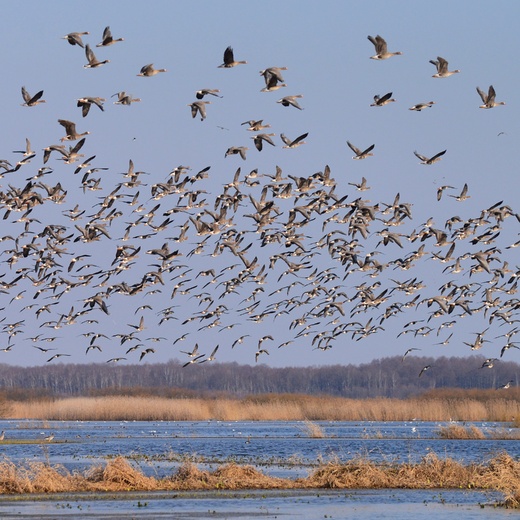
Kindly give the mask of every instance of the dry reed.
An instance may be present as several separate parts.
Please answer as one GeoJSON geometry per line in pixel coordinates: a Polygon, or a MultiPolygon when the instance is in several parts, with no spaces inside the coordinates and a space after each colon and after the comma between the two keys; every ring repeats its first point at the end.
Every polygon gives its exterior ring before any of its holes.
{"type": "Polygon", "coordinates": [[[497,490],[505,494],[504,506],[520,508],[520,463],[504,452],[485,463],[472,463],[465,465],[450,458],[441,458],[431,452],[418,463],[387,462],[377,463],[361,457],[344,463],[331,462],[321,465],[306,478],[291,479],[268,476],[251,466],[242,466],[234,463],[221,465],[212,471],[199,469],[194,463],[188,462],[180,466],[174,474],[165,478],[148,477],[121,456],[109,461],[103,466],[97,465],[83,472],[70,472],[61,465],[52,466],[48,463],[30,462],[18,467],[7,459],[0,463],[0,494],[16,494],[76,492],[163,491],[173,490],[304,489],[466,489],[497,490]]]}
{"type": "Polygon", "coordinates": [[[241,399],[223,398],[212,399],[202,398],[173,399],[161,397],[116,396],[94,397],[79,397],[40,401],[10,402],[9,418],[40,420],[157,420],[190,421],[198,420],[249,421],[405,421],[413,420],[434,421],[484,421],[507,422],[520,418],[520,401],[513,399],[497,398],[482,400],[471,398],[422,398],[404,400],[380,398],[356,400],[336,397],[282,395],[260,396],[241,399]]]}

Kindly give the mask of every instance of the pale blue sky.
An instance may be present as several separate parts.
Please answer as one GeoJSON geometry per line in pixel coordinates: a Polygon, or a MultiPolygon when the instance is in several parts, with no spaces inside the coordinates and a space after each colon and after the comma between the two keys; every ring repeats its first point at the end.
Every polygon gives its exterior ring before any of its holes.
{"type": "MultiPolygon", "coordinates": [[[[141,178],[140,201],[151,209],[150,185],[167,180],[169,172],[178,165],[189,165],[194,173],[210,165],[209,177],[199,186],[213,211],[213,200],[241,166],[242,176],[254,169],[273,175],[277,164],[286,175],[309,176],[329,165],[337,184],[336,194],[391,204],[397,192],[403,202],[412,203],[413,221],[391,231],[409,233],[432,216],[438,229],[454,214],[467,220],[500,200],[518,213],[519,182],[514,157],[519,141],[517,90],[519,67],[511,52],[519,47],[518,23],[520,6],[517,2],[487,2],[341,1],[314,3],[289,1],[235,2],[90,2],[42,2],[4,3],[2,41],[4,70],[0,108],[0,158],[16,163],[28,137],[37,155],[30,163],[0,180],[1,191],[20,186],[42,166],[42,148],[58,143],[64,132],[57,119],[73,120],[79,132],[89,131],[83,151],[86,157],[97,155],[92,165],[109,169],[98,172],[104,191],[83,193],[73,165],[62,164],[54,154],[47,165],[55,171],[41,180],[49,185],[62,184],[67,190],[66,203],[34,209],[31,230],[37,233],[46,223],[63,224],[78,236],[74,224],[61,214],[78,204],[90,215],[98,211],[92,207],[121,180],[131,158],[138,170],[151,174],[141,178]],[[270,124],[276,144],[258,153],[242,122],[259,118],[270,124]],[[96,69],[87,69],[84,51],[60,38],[72,31],[89,31],[83,42],[90,43],[97,57],[111,62],[96,69]],[[223,98],[211,98],[206,120],[192,119],[187,105],[195,100],[194,91],[203,88],[219,88],[223,98]],[[284,66],[285,89],[262,94],[263,80],[258,71],[271,66],[284,66]],[[404,55],[380,62],[369,59],[375,52],[366,35],[385,37],[390,51],[401,51],[404,55]],[[491,83],[507,106],[481,111],[476,86],[486,91],[491,83]],[[95,108],[83,119],[75,101],[82,96],[106,97],[104,113],[95,108]],[[441,56],[462,73],[446,79],[432,79],[436,68],[428,61],[441,56]],[[20,106],[22,84],[32,94],[43,88],[45,104],[30,108],[20,106]],[[375,142],[374,156],[364,161],[353,161],[346,139],[363,149],[375,142]],[[95,48],[106,25],[126,40],[106,48],[95,48]],[[226,46],[234,47],[235,58],[249,63],[232,69],[219,69],[226,46]],[[279,133],[293,138],[308,131],[306,144],[294,150],[283,149],[279,133]],[[143,100],[128,107],[114,105],[112,94],[123,90],[143,100]],[[447,154],[432,167],[420,165],[413,151],[430,156],[447,148],[447,154]],[[301,111],[275,103],[281,96],[303,94],[301,111]],[[168,71],[153,78],[136,77],[142,65],[151,63],[168,71]],[[396,102],[381,108],[369,107],[374,95],[392,92],[396,102]],[[230,146],[248,146],[247,161],[224,154],[230,146]],[[446,195],[459,193],[466,182],[472,197],[462,204],[446,195]],[[365,176],[372,190],[359,194],[349,184],[365,176]],[[437,104],[420,113],[407,110],[411,105],[432,100],[437,104]],[[438,203],[435,194],[440,184],[454,186],[438,203]]],[[[107,335],[132,331],[126,326],[144,316],[147,329],[138,335],[145,346],[126,356],[127,345],[114,338],[100,342],[103,350],[86,353],[88,326],[80,323],[55,330],[40,325],[74,308],[83,309],[82,299],[107,288],[79,288],[37,319],[27,305],[45,303],[32,297],[35,289],[27,279],[0,297],[6,324],[25,319],[21,332],[9,341],[13,346],[0,360],[15,364],[44,364],[53,353],[71,354],[62,361],[102,362],[115,356],[135,363],[142,348],[152,346],[157,353],[147,361],[185,360],[179,350],[192,350],[195,341],[206,355],[219,343],[218,360],[253,364],[259,338],[270,333],[276,340],[262,344],[270,352],[259,359],[271,366],[358,363],[402,353],[410,347],[418,347],[422,355],[468,355],[473,353],[463,342],[472,342],[475,333],[490,326],[482,311],[458,323],[450,346],[434,345],[447,335],[396,339],[405,322],[425,318],[426,305],[382,324],[386,329],[359,342],[344,334],[325,352],[313,348],[309,335],[280,350],[276,345],[294,339],[295,332],[287,326],[301,311],[256,325],[236,311],[243,297],[218,300],[222,288],[209,287],[217,305],[224,303],[230,312],[222,317],[222,325],[237,323],[231,330],[196,331],[201,322],[180,325],[189,314],[201,310],[193,298],[170,298],[174,281],[158,295],[109,298],[110,316],[95,312],[98,330],[107,335]],[[158,312],[170,305],[179,305],[178,320],[158,326],[158,312]],[[59,337],[51,346],[26,339],[38,335],[59,337]],[[242,334],[250,337],[232,350],[231,343],[242,334]],[[36,345],[58,349],[44,355],[32,347],[36,345]],[[147,337],[167,337],[151,345],[147,337]],[[23,298],[11,302],[12,297],[24,290],[23,298]],[[153,307],[135,313],[140,304],[153,307]],[[188,339],[172,345],[185,332],[188,339]]],[[[483,275],[446,277],[433,261],[421,261],[413,271],[388,270],[385,278],[404,280],[418,276],[429,288],[420,294],[428,298],[448,279],[488,283],[483,275]]],[[[120,204],[126,215],[108,229],[113,239],[90,244],[69,243],[67,252],[92,255],[91,263],[109,265],[130,216],[129,208],[120,204]]],[[[144,252],[176,234],[188,215],[179,215],[164,235],[125,243],[143,247],[133,272],[145,272],[154,260],[144,252]]],[[[519,221],[510,217],[495,245],[512,270],[519,263],[517,250],[504,248],[518,239],[519,221]]],[[[207,256],[179,259],[195,270],[224,268],[233,259],[207,256]]],[[[380,246],[386,261],[408,254],[421,244],[406,242],[402,251],[394,245],[380,246]]],[[[249,256],[259,255],[269,266],[269,256],[280,251],[260,249],[256,233],[247,233],[243,244],[253,243],[249,256]]],[[[350,298],[356,285],[376,281],[358,273],[339,282],[350,298]]],[[[5,235],[16,235],[24,230],[14,213],[2,222],[5,235]]],[[[313,269],[339,268],[323,253],[312,257],[313,269]]],[[[322,236],[321,221],[302,229],[311,244],[322,236]]],[[[22,259],[11,268],[3,262],[3,281],[13,280],[17,268],[31,264],[22,259]]],[[[504,338],[485,345],[482,355],[498,357],[504,338]]],[[[170,245],[186,254],[199,239],[191,229],[188,243],[170,245]]],[[[265,295],[275,291],[282,262],[265,287],[265,295]]],[[[234,220],[236,229],[254,229],[252,220],[243,216],[234,220]]],[[[161,200],[161,212],[176,206],[177,194],[161,200]]],[[[364,322],[383,313],[384,307],[351,319],[364,322]]],[[[512,327],[494,322],[489,340],[512,327]]],[[[62,275],[69,280],[67,256],[62,257],[62,275]]],[[[259,200],[261,187],[243,191],[259,200]]],[[[467,241],[457,245],[456,255],[464,254],[467,241]]],[[[373,236],[363,253],[374,247],[379,237],[373,236]]],[[[330,329],[325,319],[313,332],[330,329]]],[[[286,275],[279,284],[289,284],[296,278],[286,275]]],[[[3,241],[2,250],[13,249],[13,242],[3,241]]],[[[507,359],[519,359],[516,350],[511,349],[507,359]]],[[[125,272],[109,283],[125,281],[125,272]]],[[[263,307],[276,301],[264,296],[263,307]]],[[[8,329],[3,331],[4,345],[8,344],[8,329]]],[[[428,251],[438,251],[430,240],[428,251]]]]}

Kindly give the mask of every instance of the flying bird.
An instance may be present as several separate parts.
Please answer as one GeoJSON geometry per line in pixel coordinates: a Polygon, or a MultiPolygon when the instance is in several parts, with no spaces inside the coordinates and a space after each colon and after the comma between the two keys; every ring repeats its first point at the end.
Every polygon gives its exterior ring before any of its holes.
{"type": "Polygon", "coordinates": [[[27,91],[23,85],[21,88],[22,96],[24,100],[24,102],[22,106],[26,106],[31,107],[41,103],[45,103],[46,101],[40,98],[43,96],[43,89],[38,92],[33,96],[30,95],[27,91]]]}
{"type": "Polygon", "coordinates": [[[370,152],[374,149],[375,145],[376,144],[373,144],[367,148],[363,151],[362,151],[358,148],[348,141],[347,140],[347,144],[356,155],[352,157],[353,159],[357,160],[361,160],[374,155],[370,152]]]}
{"type": "Polygon", "coordinates": [[[442,156],[446,153],[447,150],[445,150],[440,152],[429,158],[425,156],[420,154],[416,151],[414,151],[414,154],[421,160],[421,164],[430,165],[434,164],[436,162],[440,161],[442,156]]]}
{"type": "Polygon", "coordinates": [[[368,38],[370,42],[374,45],[376,54],[373,56],[371,56],[371,59],[378,60],[384,60],[397,55],[402,55],[402,52],[389,52],[387,49],[387,44],[385,40],[381,36],[377,35],[375,38],[369,35],[368,38]]]}
{"type": "Polygon", "coordinates": [[[438,78],[444,78],[460,72],[458,69],[451,71],[448,70],[448,63],[445,59],[441,57],[437,57],[437,60],[430,60],[430,63],[436,66],[438,72],[431,77],[438,78]]]}
{"type": "Polygon", "coordinates": [[[479,108],[488,109],[498,106],[507,104],[504,102],[495,102],[496,93],[494,87],[491,85],[488,90],[487,94],[478,87],[476,89],[482,100],[483,104],[479,106],[479,108]]]}
{"type": "Polygon", "coordinates": [[[225,49],[224,53],[223,62],[222,64],[217,67],[220,68],[231,68],[236,66],[240,64],[247,64],[247,61],[235,61],[234,57],[234,53],[232,48],[233,47],[229,46],[225,49]]]}
{"type": "Polygon", "coordinates": [[[104,30],[103,32],[102,41],[95,46],[98,47],[102,47],[111,45],[117,42],[124,41],[124,38],[120,38],[114,39],[113,37],[109,26],[107,26],[104,30]]]}

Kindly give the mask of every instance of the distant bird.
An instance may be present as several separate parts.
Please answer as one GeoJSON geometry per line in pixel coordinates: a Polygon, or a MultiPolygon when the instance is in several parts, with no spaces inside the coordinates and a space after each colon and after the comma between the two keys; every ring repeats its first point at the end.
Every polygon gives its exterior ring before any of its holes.
{"type": "Polygon", "coordinates": [[[275,136],[275,134],[273,133],[262,133],[251,136],[258,151],[262,151],[263,147],[263,142],[267,142],[269,144],[273,146],[276,146],[274,142],[272,141],[271,137],[275,136]]]}
{"type": "Polygon", "coordinates": [[[88,44],[87,44],[85,48],[85,53],[88,63],[83,67],[86,68],[94,68],[98,67],[107,63],[109,63],[109,60],[105,60],[101,61],[98,60],[88,44]]]}
{"type": "Polygon", "coordinates": [[[159,73],[163,72],[167,72],[167,69],[161,68],[163,69],[155,69],[152,64],[147,64],[140,69],[140,73],[136,75],[138,76],[145,77],[149,77],[157,75],[159,73]]]}
{"type": "Polygon", "coordinates": [[[279,103],[286,107],[291,106],[292,106],[300,110],[304,110],[303,109],[296,100],[303,97],[303,95],[294,95],[292,96],[286,96],[276,102],[279,103]]]}
{"type": "Polygon", "coordinates": [[[452,71],[448,71],[448,63],[445,59],[441,57],[437,57],[437,60],[430,60],[430,63],[436,66],[438,72],[431,77],[437,78],[441,78],[448,77],[461,71],[457,69],[452,71]]]}
{"type": "Polygon", "coordinates": [[[258,359],[261,354],[265,354],[269,355],[269,352],[265,349],[259,349],[255,354],[255,362],[258,362],[258,359]]]}
{"type": "Polygon", "coordinates": [[[197,356],[192,358],[192,359],[183,365],[183,369],[184,368],[188,366],[197,362],[200,358],[204,357],[204,354],[201,354],[197,356]]]}
{"type": "Polygon", "coordinates": [[[467,194],[468,190],[468,186],[467,183],[465,183],[462,189],[460,194],[458,196],[456,195],[448,195],[453,198],[455,198],[458,202],[463,201],[471,197],[468,195],[467,194]]]}
{"type": "Polygon", "coordinates": [[[416,348],[409,348],[403,355],[401,361],[403,362],[408,354],[409,354],[413,351],[420,350],[422,349],[416,348]]]}
{"type": "Polygon", "coordinates": [[[104,111],[103,103],[107,99],[99,97],[84,97],[77,100],[77,107],[82,107],[82,117],[86,117],[89,112],[91,105],[95,105],[102,111],[104,111]]]}
{"type": "Polygon", "coordinates": [[[475,87],[482,100],[483,104],[479,106],[479,108],[488,109],[498,106],[507,104],[504,102],[496,102],[495,99],[496,95],[494,87],[491,85],[489,89],[487,94],[482,91],[479,87],[475,87]]]}
{"type": "Polygon", "coordinates": [[[283,78],[281,72],[283,70],[287,70],[287,67],[272,67],[259,72],[264,77],[265,83],[265,87],[260,92],[269,92],[274,91],[286,86],[283,78]]]}
{"type": "Polygon", "coordinates": [[[234,57],[234,53],[232,48],[233,47],[229,46],[224,50],[223,63],[217,67],[220,68],[231,68],[236,66],[240,64],[247,64],[247,61],[235,61],[234,57]]]}
{"type": "Polygon", "coordinates": [[[347,144],[356,155],[352,157],[353,159],[357,160],[361,160],[374,155],[370,152],[374,149],[375,145],[376,144],[373,144],[363,151],[362,151],[358,148],[348,141],[347,140],[347,144]]]}
{"type": "Polygon", "coordinates": [[[50,362],[57,358],[65,356],[69,357],[71,356],[70,354],[58,353],[49,358],[46,362],[50,362]]]}
{"type": "Polygon", "coordinates": [[[506,383],[500,386],[499,385],[499,389],[508,389],[514,384],[514,380],[511,380],[506,383]]]}
{"type": "Polygon", "coordinates": [[[43,441],[50,442],[54,439],[55,435],[54,434],[50,434],[50,435],[45,437],[43,441]]]}
{"type": "Polygon", "coordinates": [[[120,38],[114,39],[113,37],[109,26],[107,26],[104,30],[103,32],[102,41],[96,45],[96,47],[100,47],[107,46],[111,45],[117,42],[124,41],[124,38],[120,38]]]}
{"type": "Polygon", "coordinates": [[[369,106],[375,106],[380,107],[390,103],[396,101],[395,99],[391,98],[392,94],[392,92],[390,92],[380,97],[379,95],[375,95],[374,98],[374,102],[369,106]]]}
{"type": "Polygon", "coordinates": [[[419,377],[421,377],[425,371],[426,371],[431,368],[431,365],[427,365],[423,367],[420,372],[418,376],[419,377]]]}
{"type": "Polygon", "coordinates": [[[132,96],[123,91],[120,92],[115,94],[111,97],[118,96],[118,100],[114,102],[114,104],[129,105],[133,102],[139,102],[142,100],[139,98],[132,98],[132,96]]]}
{"type": "Polygon", "coordinates": [[[199,362],[202,363],[209,361],[213,361],[216,359],[215,356],[219,348],[219,345],[217,345],[213,350],[209,356],[205,359],[199,362]]]}
{"type": "Polygon", "coordinates": [[[84,45],[81,36],[85,35],[89,35],[89,32],[72,32],[62,37],[62,39],[66,39],[70,45],[77,45],[82,48],[84,48],[84,45]]]}
{"type": "Polygon", "coordinates": [[[308,136],[308,133],[304,133],[293,140],[291,140],[284,135],[285,134],[280,134],[280,136],[285,145],[283,148],[295,148],[305,143],[304,139],[308,136]]]}
{"type": "Polygon", "coordinates": [[[22,106],[26,106],[31,107],[41,103],[45,103],[46,101],[40,98],[43,96],[43,89],[38,92],[33,96],[30,95],[26,90],[24,86],[21,87],[22,96],[24,100],[24,102],[22,106]]]}
{"type": "Polygon", "coordinates": [[[196,98],[200,100],[201,99],[202,99],[207,95],[211,95],[215,96],[219,98],[220,98],[224,97],[217,94],[220,93],[220,89],[202,89],[197,91],[196,92],[196,98]]]}
{"type": "Polygon", "coordinates": [[[246,147],[232,147],[228,148],[225,154],[225,156],[239,154],[242,159],[246,161],[246,151],[249,149],[246,147]]]}
{"type": "Polygon", "coordinates": [[[419,103],[409,108],[409,110],[417,111],[421,111],[426,108],[431,108],[433,104],[435,104],[434,100],[429,102],[425,103],[419,103]]]}
{"type": "Polygon", "coordinates": [[[436,162],[440,161],[442,156],[446,153],[447,150],[445,150],[440,152],[429,158],[425,156],[420,154],[416,151],[414,151],[414,154],[421,160],[421,164],[430,165],[434,164],[436,162]]]}
{"type": "Polygon", "coordinates": [[[59,119],[57,122],[65,128],[66,133],[65,137],[61,138],[60,141],[72,141],[76,140],[85,135],[87,135],[91,132],[76,133],[76,127],[75,123],[67,120],[59,119]]]}
{"type": "Polygon", "coordinates": [[[442,197],[443,192],[447,189],[455,189],[453,186],[445,185],[441,186],[437,189],[437,200],[440,201],[442,197]]]}
{"type": "Polygon", "coordinates": [[[201,121],[203,121],[206,117],[206,104],[210,104],[212,102],[208,101],[197,101],[187,105],[191,107],[191,112],[192,118],[194,118],[198,115],[196,114],[199,113],[201,117],[201,121]]]}
{"type": "Polygon", "coordinates": [[[385,40],[381,36],[377,35],[375,38],[369,35],[367,38],[375,47],[376,54],[373,56],[371,56],[371,59],[378,60],[384,60],[397,55],[402,55],[402,52],[389,52],[387,49],[387,44],[385,40]]]}

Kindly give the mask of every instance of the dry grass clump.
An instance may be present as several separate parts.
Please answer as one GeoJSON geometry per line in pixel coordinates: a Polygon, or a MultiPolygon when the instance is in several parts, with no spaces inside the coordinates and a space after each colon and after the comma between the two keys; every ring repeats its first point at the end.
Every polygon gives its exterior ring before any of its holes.
{"type": "Polygon", "coordinates": [[[99,492],[142,491],[242,489],[315,489],[319,488],[352,489],[435,489],[485,489],[502,491],[505,495],[503,506],[520,508],[520,463],[504,452],[487,463],[465,465],[450,458],[441,458],[431,452],[418,463],[377,463],[364,458],[358,458],[344,463],[332,462],[322,465],[306,478],[294,479],[275,478],[265,475],[252,466],[242,466],[234,463],[222,465],[212,471],[199,469],[194,463],[185,463],[172,476],[161,479],[146,476],[121,456],[109,461],[104,467],[97,466],[82,473],[70,472],[60,465],[52,466],[46,463],[30,463],[20,467],[7,460],[0,463],[0,493],[7,494],[73,492],[99,492]]]}
{"type": "Polygon", "coordinates": [[[474,425],[465,426],[458,424],[448,424],[450,425],[440,426],[436,431],[437,435],[444,439],[462,439],[479,440],[486,439],[486,436],[482,430],[474,425]]]}
{"type": "Polygon", "coordinates": [[[307,436],[311,438],[325,438],[326,436],[324,431],[322,427],[318,424],[312,421],[306,420],[303,424],[301,428],[302,432],[307,436]]]}

